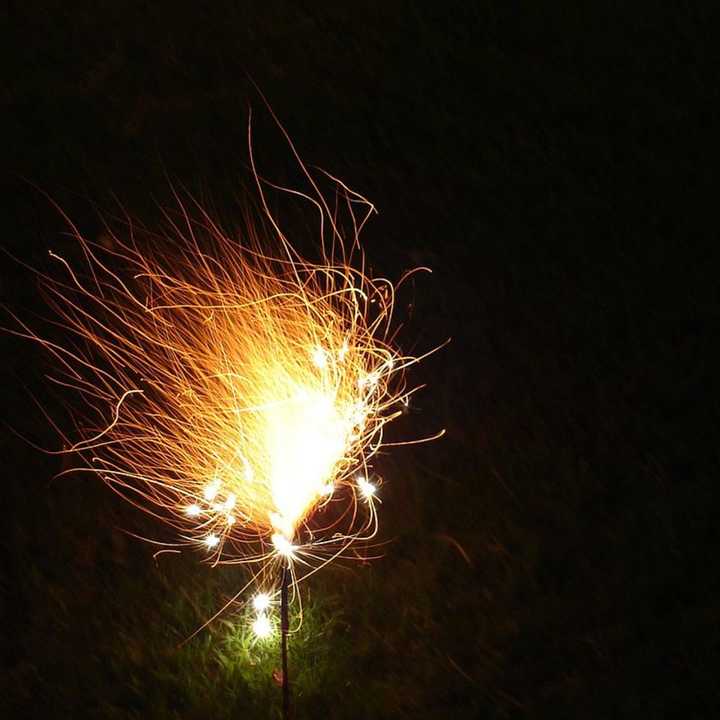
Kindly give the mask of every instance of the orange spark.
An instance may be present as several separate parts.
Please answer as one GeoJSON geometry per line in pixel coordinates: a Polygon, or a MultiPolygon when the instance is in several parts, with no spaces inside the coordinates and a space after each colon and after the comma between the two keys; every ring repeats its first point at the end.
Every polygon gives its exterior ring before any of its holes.
{"type": "Polygon", "coordinates": [[[247,220],[241,232],[230,236],[191,198],[166,213],[167,225],[162,235],[140,234],[130,220],[103,243],[87,239],[70,223],[83,257],[76,263],[51,252],[62,272],[40,277],[65,334],[61,344],[40,337],[23,323],[16,333],[40,342],[56,361],[54,380],[78,396],[77,438],[64,450],[83,459],[80,469],[98,475],[120,494],[178,529],[180,542],[198,546],[212,562],[259,563],[256,579],[273,563],[302,562],[310,571],[344,551],[353,540],[371,538],[376,530],[375,484],[370,482],[371,460],[383,444],[383,427],[400,414],[409,396],[403,370],[418,359],[404,355],[393,344],[394,286],[389,280],[367,276],[358,236],[374,207],[332,177],[353,230],[346,235],[305,167],[301,165],[316,195],[302,195],[319,210],[319,261],[306,260],[291,244],[268,209],[259,180],[264,219],[247,220]]]}

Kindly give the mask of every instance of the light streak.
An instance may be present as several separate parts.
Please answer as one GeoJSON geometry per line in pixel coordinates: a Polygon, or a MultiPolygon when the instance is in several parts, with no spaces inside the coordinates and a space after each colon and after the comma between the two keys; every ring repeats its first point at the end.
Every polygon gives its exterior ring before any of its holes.
{"type": "MultiPolygon", "coordinates": [[[[60,273],[39,276],[66,340],[47,340],[21,321],[14,333],[41,343],[55,362],[52,380],[74,397],[75,438],[61,432],[67,451],[81,459],[77,469],[97,475],[126,499],[178,529],[178,543],[203,548],[209,562],[255,564],[256,583],[270,588],[279,566],[289,564],[296,583],[295,562],[301,560],[309,575],[325,562],[342,555],[352,542],[372,539],[377,531],[376,486],[367,479],[374,457],[382,446],[385,425],[399,416],[413,391],[405,384],[405,369],[420,358],[405,355],[394,345],[395,286],[387,279],[368,276],[358,234],[375,208],[337,180],[337,206],[329,206],[306,167],[301,165],[313,194],[288,193],[306,199],[320,214],[316,260],[300,256],[271,214],[258,179],[263,217],[247,220],[239,233],[226,233],[192,198],[178,199],[177,209],[167,211],[164,232],[139,234],[130,220],[104,244],[86,238],[66,217],[80,248],[80,258],[72,261],[52,252],[60,273]],[[338,208],[346,209],[349,233],[341,227],[338,208]]],[[[264,612],[255,621],[266,631],[264,612]]]]}

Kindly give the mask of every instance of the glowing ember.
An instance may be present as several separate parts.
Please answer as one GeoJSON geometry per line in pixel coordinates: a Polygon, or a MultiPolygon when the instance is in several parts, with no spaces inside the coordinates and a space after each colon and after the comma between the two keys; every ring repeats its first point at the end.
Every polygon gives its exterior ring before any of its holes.
{"type": "Polygon", "coordinates": [[[357,484],[360,491],[364,498],[370,500],[375,494],[377,489],[375,485],[367,480],[367,479],[361,476],[357,478],[357,484]]]}
{"type": "Polygon", "coordinates": [[[267,593],[258,593],[253,599],[253,606],[256,611],[261,612],[267,610],[270,606],[271,602],[270,597],[267,593]]]}
{"type": "Polygon", "coordinates": [[[254,634],[260,639],[265,639],[269,637],[273,634],[273,628],[270,620],[265,614],[261,614],[253,621],[252,627],[254,634]]]}

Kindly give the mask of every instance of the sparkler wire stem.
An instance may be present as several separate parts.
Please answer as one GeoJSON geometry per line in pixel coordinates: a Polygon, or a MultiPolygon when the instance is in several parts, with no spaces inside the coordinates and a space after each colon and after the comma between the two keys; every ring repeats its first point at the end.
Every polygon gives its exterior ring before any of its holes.
{"type": "Polygon", "coordinates": [[[289,628],[288,601],[289,587],[291,572],[288,564],[285,564],[282,569],[281,582],[281,648],[282,670],[282,686],[283,720],[289,720],[290,716],[290,693],[288,669],[288,636],[289,628]]]}

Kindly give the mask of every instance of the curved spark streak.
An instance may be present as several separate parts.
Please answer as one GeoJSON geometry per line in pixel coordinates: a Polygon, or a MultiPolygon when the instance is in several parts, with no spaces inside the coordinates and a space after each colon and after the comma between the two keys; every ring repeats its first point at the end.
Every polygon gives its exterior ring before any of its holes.
{"type": "MultiPolygon", "coordinates": [[[[185,202],[173,188],[178,207],[163,211],[168,229],[141,237],[128,218],[122,231],[107,230],[109,243],[87,240],[64,214],[83,256],[77,264],[51,251],[61,270],[61,277],[38,273],[66,341],[44,339],[21,321],[15,334],[40,342],[57,362],[55,383],[76,396],[76,440],[64,446],[83,461],[75,470],[94,473],[132,503],[177,528],[180,540],[173,548],[188,544],[199,549],[210,563],[253,564],[252,581],[265,588],[275,588],[273,576],[280,564],[288,564],[296,583],[295,564],[309,568],[303,578],[344,553],[355,540],[371,540],[377,532],[375,485],[365,480],[358,487],[355,477],[371,478],[373,457],[384,443],[383,426],[402,414],[400,407],[419,388],[406,388],[405,369],[423,357],[405,356],[394,346],[393,318],[396,287],[388,280],[367,275],[358,235],[376,208],[327,172],[322,175],[335,184],[336,202],[332,209],[281,127],[314,196],[267,183],[258,176],[250,143],[250,160],[261,201],[262,217],[247,220],[237,237],[224,232],[190,195],[185,202]],[[318,260],[302,258],[271,213],[263,190],[267,185],[310,202],[319,214],[318,260]],[[347,234],[339,218],[339,207],[349,218],[347,234]]],[[[398,284],[428,267],[405,272],[398,284]]]]}

